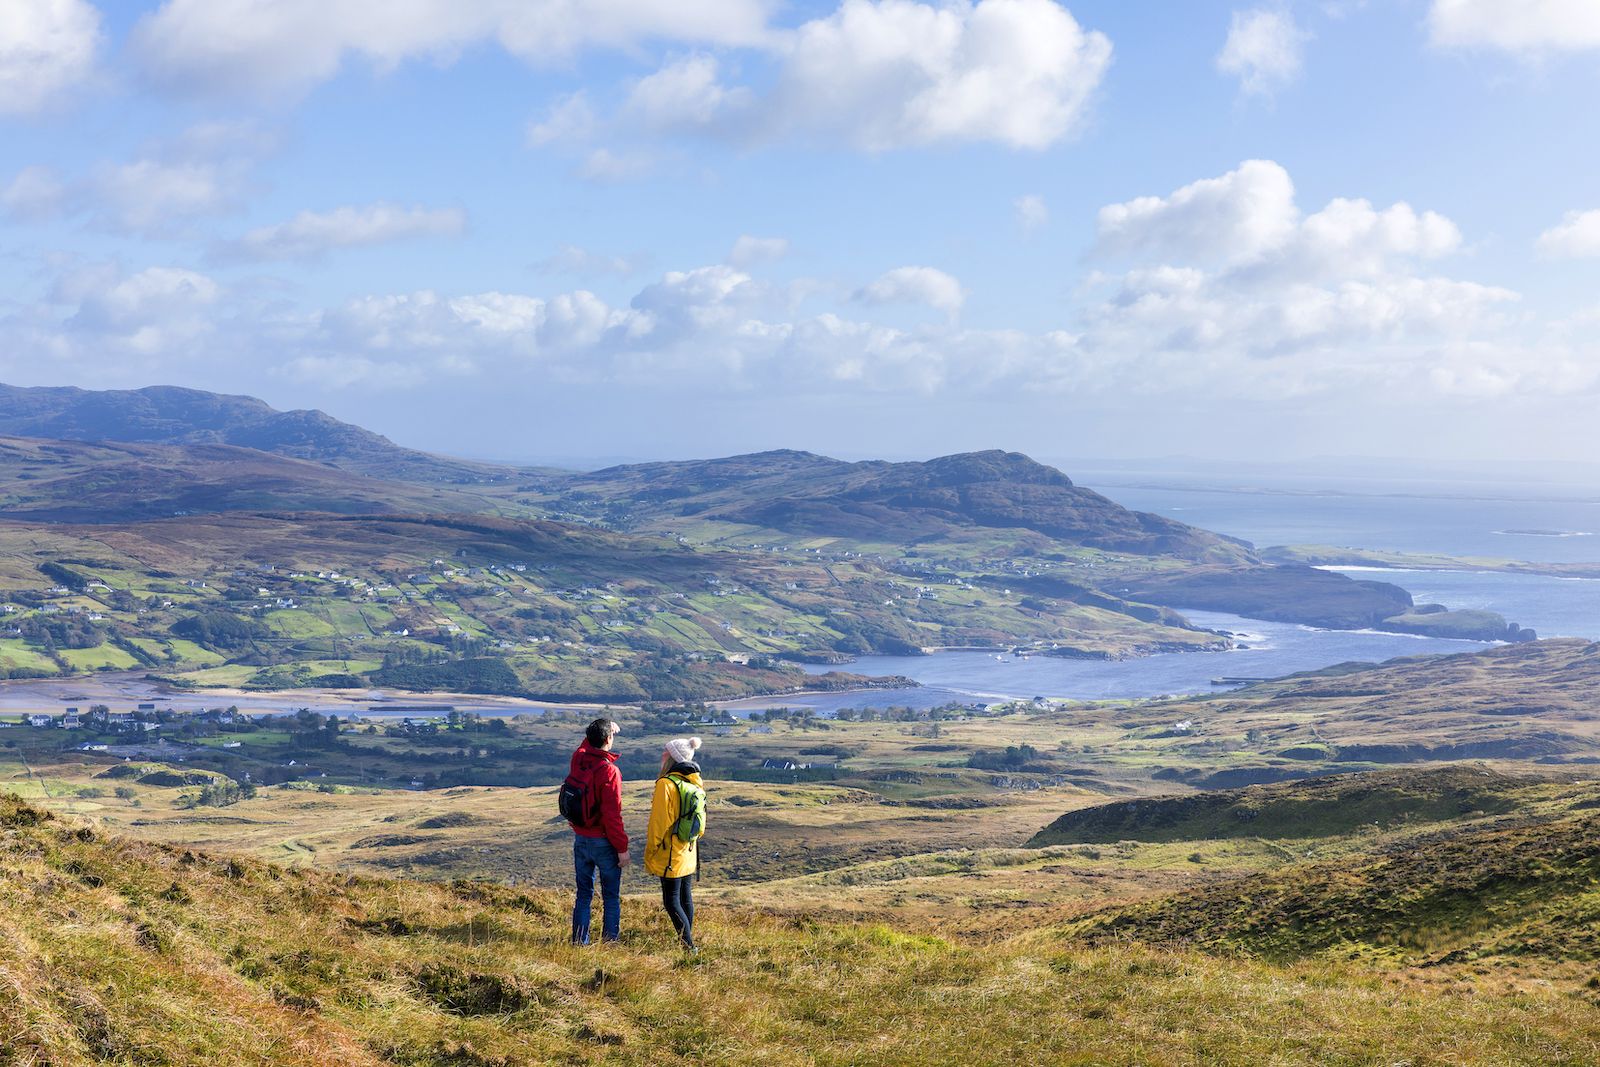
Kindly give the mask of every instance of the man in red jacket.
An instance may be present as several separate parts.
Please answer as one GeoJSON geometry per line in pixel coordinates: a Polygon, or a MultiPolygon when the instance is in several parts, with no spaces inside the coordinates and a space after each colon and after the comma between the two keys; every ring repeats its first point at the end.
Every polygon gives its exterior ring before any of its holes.
{"type": "Polygon", "coordinates": [[[598,872],[601,889],[603,914],[602,939],[614,942],[620,937],[620,889],[622,868],[629,864],[629,842],[621,815],[621,777],[611,743],[619,730],[617,722],[601,717],[587,726],[585,740],[571,757],[570,776],[585,789],[585,821],[572,822],[577,893],[572,919],[572,943],[589,945],[594,878],[598,872]]]}

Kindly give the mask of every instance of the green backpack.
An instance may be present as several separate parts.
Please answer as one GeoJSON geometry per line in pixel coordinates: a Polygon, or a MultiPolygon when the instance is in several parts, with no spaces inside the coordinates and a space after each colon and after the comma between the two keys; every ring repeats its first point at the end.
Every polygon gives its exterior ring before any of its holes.
{"type": "Polygon", "coordinates": [[[675,772],[670,772],[664,777],[677,786],[679,804],[679,815],[669,835],[675,835],[683,843],[691,843],[703,835],[705,827],[706,794],[704,789],[675,772]]]}

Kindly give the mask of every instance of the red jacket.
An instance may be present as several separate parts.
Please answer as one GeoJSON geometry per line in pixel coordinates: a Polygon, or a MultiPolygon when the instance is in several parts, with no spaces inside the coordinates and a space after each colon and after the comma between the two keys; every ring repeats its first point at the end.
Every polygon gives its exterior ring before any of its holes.
{"type": "Polygon", "coordinates": [[[621,775],[617,767],[618,753],[592,748],[586,739],[571,757],[570,772],[597,792],[601,826],[593,829],[573,826],[574,833],[593,838],[605,837],[620,854],[629,849],[629,840],[624,828],[621,811],[621,775]]]}

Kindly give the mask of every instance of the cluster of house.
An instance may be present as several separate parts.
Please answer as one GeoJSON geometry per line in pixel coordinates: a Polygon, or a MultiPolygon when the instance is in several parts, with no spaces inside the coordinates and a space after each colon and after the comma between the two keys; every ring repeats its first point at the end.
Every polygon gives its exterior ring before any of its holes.
{"type": "MultiPolygon", "coordinates": [[[[44,603],[33,610],[39,615],[51,615],[64,614],[70,616],[85,616],[90,621],[103,621],[105,617],[104,613],[73,604],[63,606],[51,603],[44,603]]],[[[0,614],[13,615],[20,613],[15,605],[7,604],[0,607],[0,614]]],[[[5,636],[17,636],[21,634],[21,629],[13,626],[0,631],[5,636]]]]}
{"type": "Polygon", "coordinates": [[[22,724],[34,728],[57,728],[69,730],[88,729],[120,733],[141,734],[160,729],[155,703],[143,703],[134,711],[116,711],[94,707],[81,715],[78,707],[66,707],[62,715],[40,714],[28,714],[23,717],[22,724]]]}

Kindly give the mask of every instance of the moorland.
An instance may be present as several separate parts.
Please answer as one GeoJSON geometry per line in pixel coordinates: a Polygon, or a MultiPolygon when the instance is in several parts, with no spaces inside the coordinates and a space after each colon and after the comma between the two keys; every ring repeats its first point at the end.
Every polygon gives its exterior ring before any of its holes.
{"type": "MultiPolygon", "coordinates": [[[[860,714],[836,722],[789,716],[703,727],[712,800],[699,899],[702,955],[685,960],[637,874],[627,884],[624,943],[603,952],[565,945],[568,832],[554,813],[553,785],[398,788],[364,779],[377,762],[502,773],[509,749],[560,757],[579,722],[447,723],[439,736],[313,735],[284,722],[189,738],[195,749],[142,757],[62,748],[46,730],[6,729],[7,789],[30,797],[0,802],[0,928],[5,929],[0,1033],[15,1062],[493,1064],[657,1062],[664,1052],[706,1063],[1004,1063],[1025,1055],[1060,1063],[1591,1063],[1600,1051],[1600,815],[1594,683],[1600,644],[1538,641],[1488,653],[1322,672],[1201,699],[860,714]],[[270,749],[310,759],[311,777],[234,792],[220,787],[226,754],[260,767],[270,749]],[[1246,770],[1269,783],[1207,789],[1228,770],[1246,770]],[[812,767],[762,771],[781,752],[812,767]]],[[[640,831],[654,748],[684,722],[622,711],[629,829],[640,831]]]]}
{"type": "Polygon", "coordinates": [[[325,416],[177,389],[115,393],[0,389],[0,612],[0,664],[17,678],[147,675],[190,707],[70,701],[0,728],[0,1063],[514,1065],[556,1063],[860,1064],[1011,1063],[1589,1064],[1600,1060],[1600,643],[1541,639],[1497,617],[1418,605],[1397,585],[1356,580],[1111,502],[1025,456],[989,451],[915,463],[848,463],[795,451],[582,473],[498,467],[416,453],[325,416]],[[1467,632],[1504,641],[1473,654],[1342,665],[1194,697],[1085,702],[1044,699],[901,708],[871,693],[833,717],[782,707],[735,719],[708,700],[811,686],[863,687],[850,655],[959,645],[1110,657],[1226,644],[1181,614],[1205,607],[1324,625],[1467,632]],[[617,718],[627,827],[639,835],[664,740],[699,733],[711,800],[698,884],[700,956],[682,956],[638,866],[627,871],[623,943],[591,951],[567,945],[571,837],[553,797],[583,723],[600,712],[617,718]],[[416,691],[415,706],[370,715],[258,714],[236,693],[309,687],[416,691]],[[487,714],[449,706],[441,691],[544,698],[543,714],[487,714]]]}
{"type": "Polygon", "coordinates": [[[1536,635],[1494,614],[1415,604],[1400,586],[1267,559],[1246,543],[1123,507],[1024,455],[992,451],[908,463],[844,462],[798,451],[580,472],[503,467],[427,456],[317,412],[276,412],[259,401],[172,388],[111,392],[1,387],[0,468],[0,673],[17,678],[135,669],[182,687],[391,688],[526,696],[559,701],[681,701],[865,684],[847,672],[821,680],[800,672],[797,662],[841,663],[860,653],[916,654],[937,647],[1023,648],[1048,655],[1114,657],[1227,647],[1230,637],[1193,625],[1179,609],[1208,609],[1337,628],[1371,627],[1483,640],[1525,640],[1536,635]]]}

